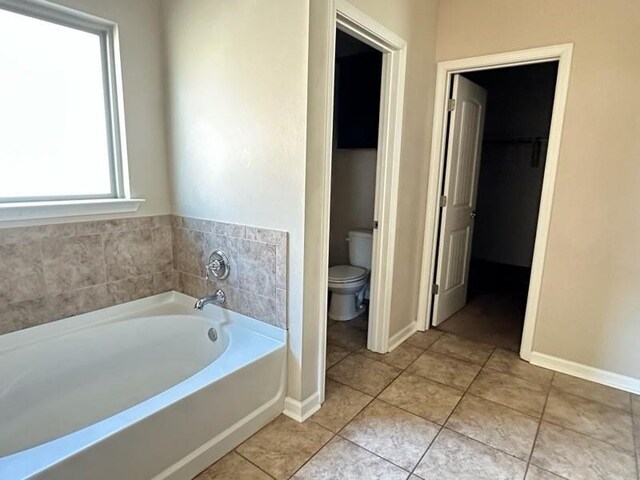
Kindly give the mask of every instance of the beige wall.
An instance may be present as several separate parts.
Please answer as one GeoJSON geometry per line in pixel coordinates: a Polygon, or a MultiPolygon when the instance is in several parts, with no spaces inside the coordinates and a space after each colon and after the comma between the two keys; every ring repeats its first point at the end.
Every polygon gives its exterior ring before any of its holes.
{"type": "Polygon", "coordinates": [[[330,225],[329,266],[349,264],[349,255],[347,237],[349,231],[357,228],[372,229],[374,213],[377,149],[334,149],[332,159],[331,212],[330,225]]]}
{"type": "Polygon", "coordinates": [[[303,247],[308,37],[308,2],[299,0],[253,1],[165,0],[163,4],[167,61],[169,119],[171,144],[172,206],[175,214],[225,222],[260,226],[289,232],[288,310],[290,335],[289,388],[292,395],[299,391],[302,348],[302,263],[303,247]]]}
{"type": "Polygon", "coordinates": [[[640,180],[640,97],[637,92],[640,75],[640,3],[632,0],[543,0],[534,2],[521,0],[448,0],[441,3],[438,27],[437,61],[568,42],[575,44],[546,261],[533,350],[539,352],[640,379],[640,296],[638,286],[640,275],[640,190],[637,185],[640,180]]]}

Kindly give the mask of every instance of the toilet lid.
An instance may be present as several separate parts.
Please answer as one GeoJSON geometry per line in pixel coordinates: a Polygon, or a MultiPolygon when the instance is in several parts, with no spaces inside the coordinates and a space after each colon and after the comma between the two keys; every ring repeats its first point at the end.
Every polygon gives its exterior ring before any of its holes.
{"type": "Polygon", "coordinates": [[[336,283],[340,283],[347,282],[360,279],[368,272],[365,269],[348,265],[341,265],[329,268],[329,281],[336,283]]]}

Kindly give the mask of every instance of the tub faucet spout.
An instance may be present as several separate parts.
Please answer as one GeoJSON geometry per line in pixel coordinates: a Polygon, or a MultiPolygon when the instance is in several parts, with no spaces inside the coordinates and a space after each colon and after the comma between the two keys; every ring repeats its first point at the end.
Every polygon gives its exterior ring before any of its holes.
{"type": "Polygon", "coordinates": [[[194,309],[201,310],[208,304],[215,304],[220,305],[224,304],[226,300],[226,296],[224,292],[220,289],[219,289],[214,292],[214,294],[209,296],[198,299],[195,304],[194,309]]]}

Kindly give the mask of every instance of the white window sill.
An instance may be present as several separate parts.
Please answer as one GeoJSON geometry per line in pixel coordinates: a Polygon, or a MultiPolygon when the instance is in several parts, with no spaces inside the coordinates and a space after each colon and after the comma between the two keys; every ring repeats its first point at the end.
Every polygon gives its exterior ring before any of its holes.
{"type": "Polygon", "coordinates": [[[38,219],[105,214],[126,213],[136,212],[145,199],[93,199],[91,200],[48,201],[44,202],[25,202],[0,204],[0,222],[9,221],[38,219]]]}

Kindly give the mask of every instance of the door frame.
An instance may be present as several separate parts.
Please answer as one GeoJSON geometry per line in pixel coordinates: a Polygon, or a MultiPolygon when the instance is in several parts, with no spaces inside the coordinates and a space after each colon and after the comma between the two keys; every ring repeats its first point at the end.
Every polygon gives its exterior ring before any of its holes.
{"type": "Polygon", "coordinates": [[[450,95],[452,76],[460,73],[517,66],[554,61],[558,61],[557,77],[543,181],[527,302],[520,353],[520,358],[530,361],[537,318],[542,280],[556,179],[562,133],[569,83],[573,43],[563,44],[441,62],[437,66],[432,142],[430,158],[427,202],[418,312],[418,329],[423,330],[430,328],[433,300],[433,281],[435,273],[440,214],[439,199],[444,172],[445,150],[448,123],[447,100],[450,95]]]}
{"type": "Polygon", "coordinates": [[[323,182],[321,225],[322,236],[317,251],[323,267],[316,291],[318,296],[317,320],[320,325],[318,375],[320,401],[324,401],[328,301],[328,279],[332,156],[333,146],[335,45],[337,28],[383,53],[376,175],[375,209],[374,218],[379,224],[373,239],[371,294],[369,310],[368,349],[385,354],[389,348],[389,334],[396,231],[397,203],[398,195],[407,47],[405,40],[344,0],[334,0],[330,8],[332,12],[328,40],[330,55],[326,55],[326,69],[329,73],[326,84],[325,104],[323,110],[324,131],[323,182]]]}

